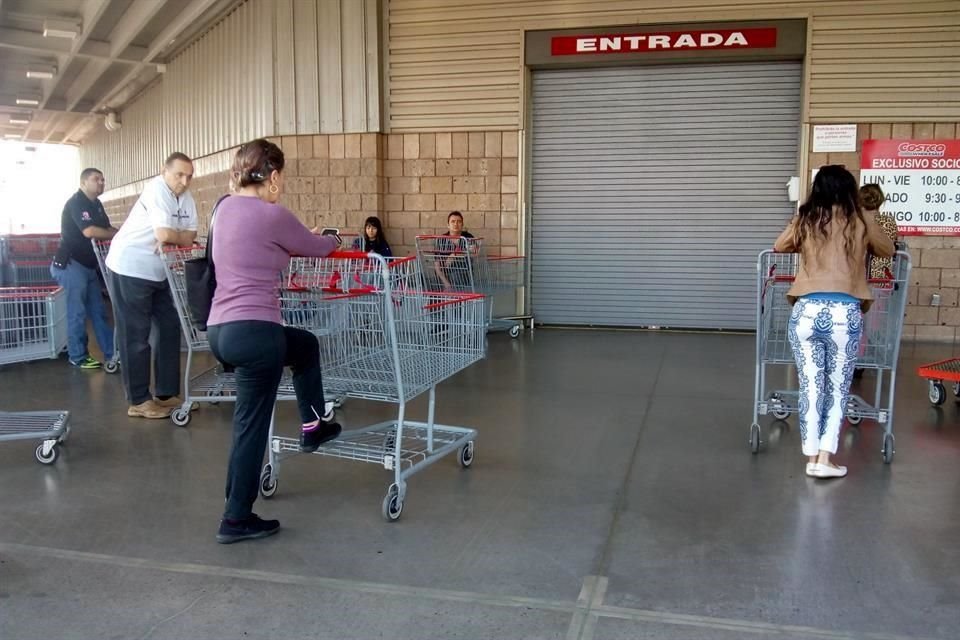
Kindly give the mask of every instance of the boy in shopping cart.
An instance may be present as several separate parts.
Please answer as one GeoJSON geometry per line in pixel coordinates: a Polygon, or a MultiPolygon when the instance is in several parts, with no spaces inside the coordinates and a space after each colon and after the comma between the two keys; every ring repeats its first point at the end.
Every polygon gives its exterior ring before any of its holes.
{"type": "Polygon", "coordinates": [[[118,231],[112,226],[99,197],[104,192],[105,182],[103,173],[94,167],[81,171],[79,189],[65,204],[62,212],[60,245],[50,267],[51,276],[65,290],[67,303],[68,360],[71,365],[86,370],[100,369],[101,363],[89,355],[86,321],[90,318],[98,344],[108,363],[115,359],[113,329],[108,322],[99,279],[97,260],[90,239],[111,240],[118,231]]]}
{"type": "Polygon", "coordinates": [[[448,230],[443,237],[436,241],[437,258],[434,262],[434,269],[445,291],[472,291],[472,281],[470,273],[470,259],[466,252],[473,250],[474,245],[461,239],[474,239],[473,235],[464,229],[464,218],[460,211],[452,211],[448,216],[448,230]]]}

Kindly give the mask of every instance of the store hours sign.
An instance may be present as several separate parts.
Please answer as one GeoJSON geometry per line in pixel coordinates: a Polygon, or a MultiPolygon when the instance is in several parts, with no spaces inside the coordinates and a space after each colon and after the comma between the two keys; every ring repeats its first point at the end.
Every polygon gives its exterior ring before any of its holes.
{"type": "Polygon", "coordinates": [[[895,216],[901,235],[960,235],[960,140],[867,140],[863,142],[861,160],[861,185],[875,183],[880,185],[885,195],[885,203],[881,209],[895,216]]]}

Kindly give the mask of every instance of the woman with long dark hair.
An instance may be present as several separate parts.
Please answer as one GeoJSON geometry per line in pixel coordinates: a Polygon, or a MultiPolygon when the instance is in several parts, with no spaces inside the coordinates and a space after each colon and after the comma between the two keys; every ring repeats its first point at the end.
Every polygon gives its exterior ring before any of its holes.
{"type": "Polygon", "coordinates": [[[807,459],[806,474],[818,478],[844,477],[848,470],[831,462],[830,457],[836,453],[862,330],[862,315],[869,307],[873,296],[867,282],[866,259],[868,252],[881,257],[892,257],[895,251],[894,244],[872,218],[865,216],[861,210],[856,179],[842,165],[823,166],[816,175],[810,195],[797,214],[775,243],[775,251],[800,253],[800,265],[788,296],[794,306],[788,325],[788,333],[796,362],[799,380],[799,418],[803,452],[807,459]]]}
{"type": "Polygon", "coordinates": [[[258,492],[260,470],[283,367],[290,366],[301,420],[300,451],[309,452],[340,435],[341,427],[326,415],[317,338],[307,331],[283,326],[278,295],[280,272],[288,266],[290,255],[325,257],[339,246],[338,236],[322,236],[304,226],[290,210],[278,204],[283,184],[284,155],[278,146],[262,138],[241,146],[236,155],[231,176],[236,192],[221,202],[211,227],[212,259],[216,270],[217,284],[207,327],[211,350],[220,362],[234,368],[237,387],[233,439],[226,484],[226,505],[216,541],[224,544],[271,535],[279,530],[279,521],[261,519],[251,511],[258,492]]]}

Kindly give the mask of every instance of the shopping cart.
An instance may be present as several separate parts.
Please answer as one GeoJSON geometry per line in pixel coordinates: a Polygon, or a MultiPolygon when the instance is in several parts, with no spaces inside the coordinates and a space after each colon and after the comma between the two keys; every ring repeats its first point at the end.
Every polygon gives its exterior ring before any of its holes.
{"type": "MultiPolygon", "coordinates": [[[[850,394],[845,410],[846,419],[855,426],[867,418],[885,426],[881,451],[884,463],[892,462],[894,455],[893,413],[896,373],[911,264],[909,254],[899,250],[895,256],[891,279],[869,280],[875,298],[870,310],[864,317],[861,350],[856,367],[876,370],[875,396],[872,404],[856,394],[850,394]],[[889,374],[889,381],[885,388],[885,374],[889,374]]],[[[760,253],[758,260],[758,289],[755,395],[749,441],[752,453],[758,453],[761,442],[760,415],[772,414],[775,419],[784,420],[798,409],[799,393],[795,390],[776,390],[768,388],[767,367],[773,365],[794,366],[795,360],[789,340],[787,328],[792,309],[786,294],[793,282],[798,265],[798,255],[777,253],[768,250],[760,253]]]]}
{"type": "Polygon", "coordinates": [[[65,444],[70,433],[69,420],[69,411],[13,412],[0,411],[0,441],[31,440],[41,440],[35,450],[35,457],[38,462],[47,465],[53,464],[59,456],[59,445],[65,444]]]}
{"type": "Polygon", "coordinates": [[[487,305],[488,324],[491,330],[507,330],[512,338],[518,337],[521,329],[526,323],[533,327],[533,317],[498,313],[494,310],[504,303],[511,311],[516,311],[517,295],[526,282],[526,259],[522,256],[497,256],[488,254],[482,238],[453,237],[444,235],[423,235],[415,237],[416,251],[423,275],[425,290],[477,293],[484,295],[487,305]]]}
{"type": "MultiPolygon", "coordinates": [[[[382,515],[390,522],[401,517],[409,477],[454,451],[461,466],[469,467],[474,460],[476,429],[435,424],[436,385],[485,356],[486,317],[483,297],[478,294],[425,292],[418,289],[422,279],[415,257],[388,259],[372,253],[338,252],[327,258],[295,259],[290,268],[292,290],[285,291],[283,307],[289,315],[294,308],[307,309],[296,324],[319,335],[325,389],[350,397],[398,404],[398,418],[343,433],[339,438],[319,448],[314,455],[378,464],[395,475],[382,503],[382,515]],[[429,392],[427,422],[407,420],[406,403],[425,392],[429,392]]],[[[299,440],[271,434],[269,460],[262,470],[260,489],[264,498],[276,494],[281,459],[299,452],[299,440]]]]}
{"type": "MultiPolygon", "coordinates": [[[[91,239],[91,241],[100,271],[104,281],[110,301],[113,314],[114,321],[116,321],[117,313],[114,303],[115,297],[114,293],[112,275],[105,262],[110,246],[110,240],[103,240],[91,239]]],[[[114,330],[113,347],[114,358],[102,364],[104,371],[111,374],[116,373],[120,368],[118,337],[114,330]]]]}
{"type": "MultiPolygon", "coordinates": [[[[66,305],[65,292],[60,287],[31,287],[27,288],[0,288],[0,365],[57,357],[66,345],[66,305]]],[[[59,454],[58,445],[66,441],[69,431],[69,413],[65,411],[21,412],[0,411],[0,441],[27,440],[41,440],[35,451],[36,460],[43,464],[54,464],[59,454]]]]}
{"type": "Polygon", "coordinates": [[[65,292],[61,287],[49,286],[45,287],[28,287],[0,288],[0,365],[42,359],[56,359],[67,345],[65,292]]]}
{"type": "MultiPolygon", "coordinates": [[[[199,245],[187,248],[173,247],[165,249],[162,254],[165,272],[173,300],[178,313],[187,349],[187,358],[184,373],[184,404],[171,413],[171,420],[178,426],[186,426],[191,421],[191,410],[193,402],[206,402],[217,405],[220,401],[236,401],[236,381],[233,373],[226,371],[219,363],[191,376],[194,354],[211,351],[205,331],[201,330],[190,314],[186,296],[186,282],[184,274],[184,261],[205,256],[205,248],[199,245]]],[[[295,394],[289,373],[281,379],[277,400],[295,400],[295,394]]]]}

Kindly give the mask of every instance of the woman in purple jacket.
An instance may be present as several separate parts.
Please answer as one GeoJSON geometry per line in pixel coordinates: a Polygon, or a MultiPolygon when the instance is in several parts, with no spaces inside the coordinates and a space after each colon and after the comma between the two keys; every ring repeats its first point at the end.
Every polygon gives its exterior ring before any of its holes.
{"type": "Polygon", "coordinates": [[[226,507],[216,540],[224,544],[272,535],[280,529],[278,520],[263,520],[251,511],[257,497],[261,464],[268,437],[269,427],[284,366],[291,366],[302,426],[299,449],[305,452],[314,451],[323,443],[338,437],[342,429],[337,423],[323,420],[324,403],[318,341],[310,332],[282,325],[278,295],[279,273],[286,268],[291,254],[313,257],[326,257],[339,246],[339,237],[318,235],[304,226],[291,211],[278,204],[283,183],[284,156],[279,147],[261,138],[239,147],[231,173],[237,191],[220,203],[213,226],[211,255],[216,271],[217,284],[207,327],[212,352],[220,362],[234,368],[237,387],[233,437],[226,482],[226,507]]]}

